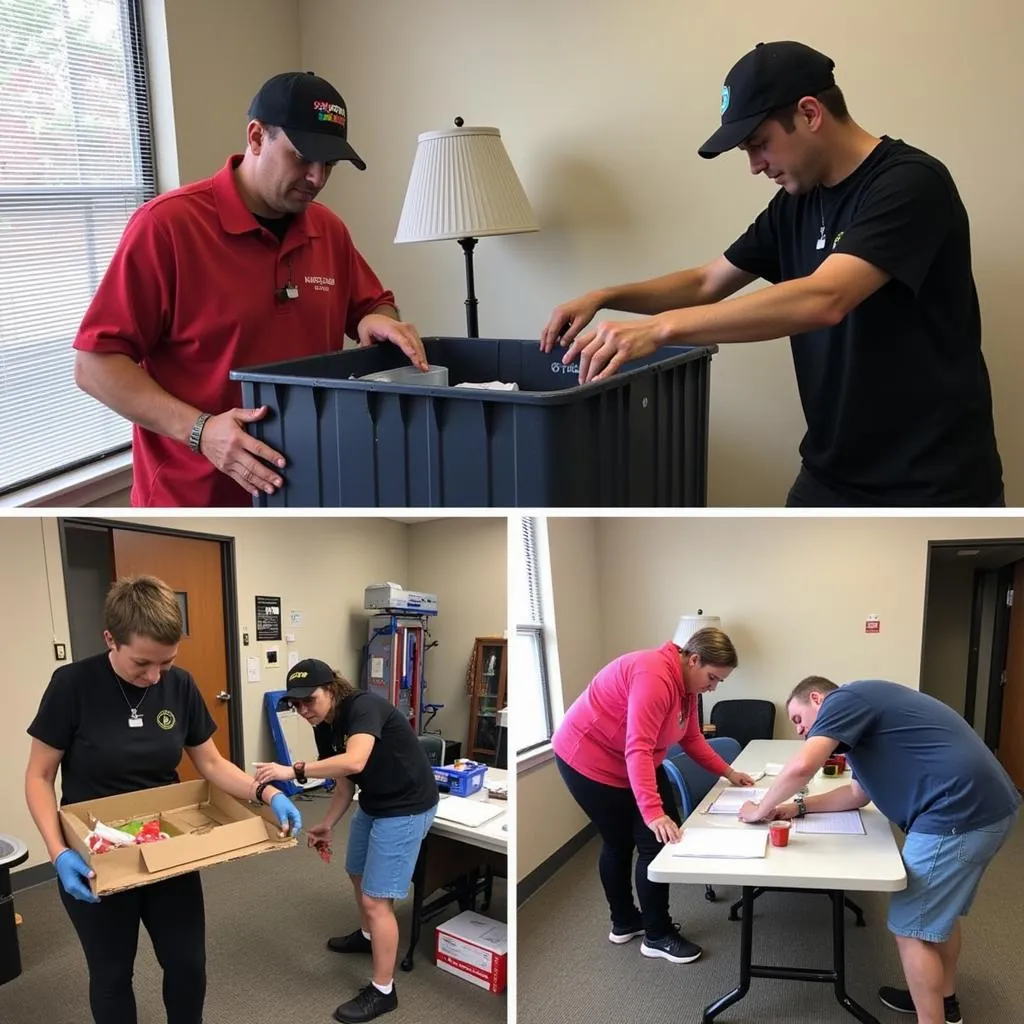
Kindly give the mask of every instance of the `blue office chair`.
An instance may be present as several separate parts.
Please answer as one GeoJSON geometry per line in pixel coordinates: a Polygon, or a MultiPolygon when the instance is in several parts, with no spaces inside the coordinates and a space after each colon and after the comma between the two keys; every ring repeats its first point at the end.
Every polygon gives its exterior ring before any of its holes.
{"type": "MultiPolygon", "coordinates": [[[[669,750],[663,764],[666,772],[675,790],[683,821],[692,813],[719,780],[718,776],[699,765],[677,745],[673,745],[669,750]]],[[[728,737],[718,737],[708,741],[711,746],[728,764],[740,754],[740,745],[735,739],[728,737]]],[[[705,899],[715,902],[716,894],[710,883],[705,885],[705,899]]]]}

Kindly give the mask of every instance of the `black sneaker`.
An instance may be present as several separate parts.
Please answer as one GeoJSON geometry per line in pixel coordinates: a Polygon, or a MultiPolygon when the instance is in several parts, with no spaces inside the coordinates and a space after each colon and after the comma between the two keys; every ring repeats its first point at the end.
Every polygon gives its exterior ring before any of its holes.
{"type": "Polygon", "coordinates": [[[345,1024],[356,1024],[372,1020],[385,1013],[396,1009],[398,1004],[396,990],[393,983],[391,993],[384,995],[371,983],[364,988],[351,1000],[337,1007],[333,1015],[334,1019],[345,1024]]]}
{"type": "Polygon", "coordinates": [[[641,952],[644,956],[654,958],[663,958],[677,964],[689,963],[698,959],[702,953],[701,947],[685,939],[678,930],[678,926],[674,926],[672,931],[666,935],[656,940],[645,938],[641,945],[641,952]]]}
{"type": "Polygon", "coordinates": [[[364,936],[361,929],[357,929],[348,935],[329,938],[326,944],[330,950],[340,953],[372,953],[372,942],[364,936]]]}
{"type": "Polygon", "coordinates": [[[627,925],[621,925],[613,924],[608,936],[609,941],[616,944],[623,944],[627,943],[636,937],[643,936],[645,932],[641,921],[637,920],[627,925]]]}
{"type": "MultiPolygon", "coordinates": [[[[898,1012],[911,1014],[917,1013],[909,990],[886,986],[879,989],[878,994],[880,1001],[889,1008],[898,1012]]],[[[962,1024],[962,1016],[956,994],[944,998],[944,1018],[947,1024],[962,1024]]]]}

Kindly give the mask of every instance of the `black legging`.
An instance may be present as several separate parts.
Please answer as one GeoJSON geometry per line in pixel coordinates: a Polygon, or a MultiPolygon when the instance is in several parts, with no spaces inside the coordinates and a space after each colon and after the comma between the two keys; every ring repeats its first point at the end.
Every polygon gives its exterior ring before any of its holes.
{"type": "Polygon", "coordinates": [[[137,1012],[132,983],[140,923],[145,925],[163,973],[163,995],[168,1024],[202,1024],[206,984],[205,918],[203,894],[199,873],[191,873],[124,892],[102,897],[97,905],[73,899],[57,883],[61,898],[82,944],[89,970],[90,1005],[95,1024],[137,1024],[137,1012]]]}
{"type": "MultiPolygon", "coordinates": [[[[662,848],[662,844],[644,822],[631,789],[610,786],[592,780],[578,772],[556,755],[557,766],[572,796],[595,825],[603,841],[599,862],[600,877],[610,909],[613,925],[627,927],[640,917],[647,939],[656,940],[673,931],[669,911],[669,884],[649,881],[647,874],[648,866],[662,848]],[[631,882],[634,848],[638,854],[635,867],[635,887],[640,906],[639,915],[634,901],[631,882]]],[[[664,810],[677,824],[681,824],[671,784],[660,765],[655,771],[658,790],[664,810]]]]}

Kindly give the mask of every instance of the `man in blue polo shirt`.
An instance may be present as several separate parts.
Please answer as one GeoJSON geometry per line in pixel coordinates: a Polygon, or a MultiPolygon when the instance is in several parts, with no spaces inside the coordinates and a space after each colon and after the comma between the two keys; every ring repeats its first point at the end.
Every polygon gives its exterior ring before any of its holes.
{"type": "Polygon", "coordinates": [[[745,803],[739,817],[749,822],[855,809],[873,801],[881,812],[907,834],[902,853],[908,880],[906,889],[892,896],[887,927],[894,934],[909,990],[884,987],[878,991],[881,1001],[896,1011],[916,1013],[919,1024],[960,1024],[962,1019],[956,993],[956,972],[961,940],[959,918],[968,912],[984,872],[1014,826],[1022,800],[1011,779],[984,743],[961,716],[937,699],[895,683],[876,680],[855,681],[840,687],[825,678],[812,676],[798,684],[787,699],[787,714],[807,746],[788,762],[759,804],[745,803]],[[788,802],[834,753],[846,754],[854,774],[852,785],[788,802]]]}

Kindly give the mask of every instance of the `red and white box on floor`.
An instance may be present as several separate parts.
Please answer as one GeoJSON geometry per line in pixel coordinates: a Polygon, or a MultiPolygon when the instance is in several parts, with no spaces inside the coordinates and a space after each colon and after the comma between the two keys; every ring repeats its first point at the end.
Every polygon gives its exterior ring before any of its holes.
{"type": "Polygon", "coordinates": [[[467,911],[438,926],[436,930],[436,963],[438,967],[493,993],[505,991],[507,978],[507,925],[473,912],[467,911]]]}

